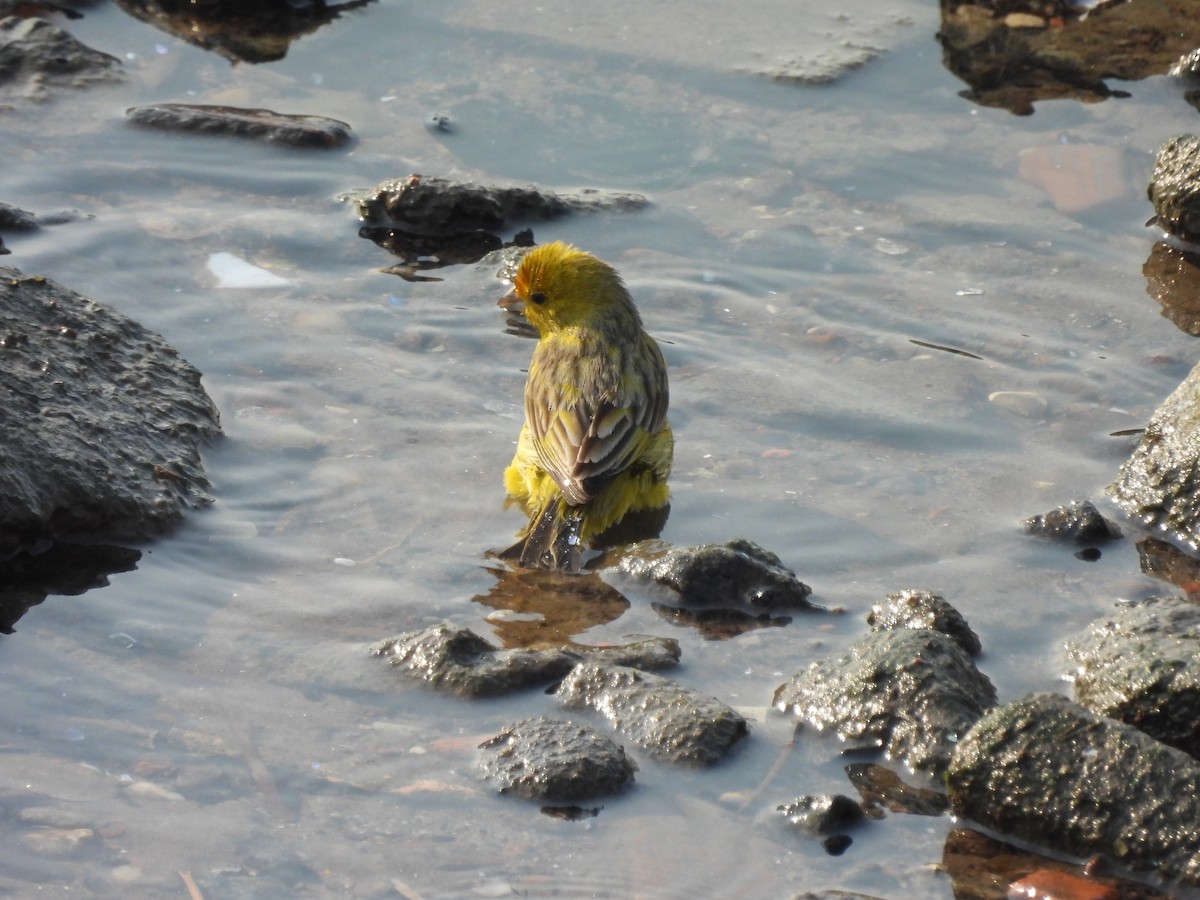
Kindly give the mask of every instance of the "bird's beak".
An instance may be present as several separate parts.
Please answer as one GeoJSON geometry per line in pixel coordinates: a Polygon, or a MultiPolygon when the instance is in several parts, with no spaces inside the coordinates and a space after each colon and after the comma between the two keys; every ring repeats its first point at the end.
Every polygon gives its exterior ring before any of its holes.
{"type": "Polygon", "coordinates": [[[523,311],[524,303],[518,296],[515,289],[510,291],[498,300],[497,305],[503,309],[518,312],[523,311]]]}

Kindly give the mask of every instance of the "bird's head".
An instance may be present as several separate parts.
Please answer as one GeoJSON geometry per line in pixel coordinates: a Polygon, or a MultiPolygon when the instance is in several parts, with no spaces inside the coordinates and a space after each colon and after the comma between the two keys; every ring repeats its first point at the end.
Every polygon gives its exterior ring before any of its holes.
{"type": "Polygon", "coordinates": [[[542,335],[570,326],[601,326],[610,322],[621,322],[631,317],[633,322],[640,325],[640,319],[620,276],[613,267],[593,255],[561,242],[534,247],[522,259],[513,281],[513,290],[498,302],[501,307],[511,308],[521,304],[526,317],[542,335]]]}

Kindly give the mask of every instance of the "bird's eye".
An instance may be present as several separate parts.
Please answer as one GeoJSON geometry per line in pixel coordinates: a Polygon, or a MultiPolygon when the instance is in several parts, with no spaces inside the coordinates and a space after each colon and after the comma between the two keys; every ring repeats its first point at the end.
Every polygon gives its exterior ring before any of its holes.
{"type": "Polygon", "coordinates": [[[530,298],[531,302],[540,305],[544,304],[546,301],[546,295],[542,292],[539,291],[531,293],[530,298]]]}

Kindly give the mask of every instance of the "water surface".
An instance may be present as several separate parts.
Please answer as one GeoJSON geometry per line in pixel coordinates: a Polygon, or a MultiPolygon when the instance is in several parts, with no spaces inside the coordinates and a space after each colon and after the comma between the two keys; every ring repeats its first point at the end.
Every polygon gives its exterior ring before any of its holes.
{"type": "Polygon", "coordinates": [[[810,661],[852,641],[873,601],[905,586],[937,590],[958,606],[984,641],[981,666],[1008,700],[1034,690],[1063,690],[1060,642],[1120,599],[1154,592],[1127,540],[1091,564],[1022,536],[1018,520],[1077,498],[1099,499],[1135,440],[1109,433],[1139,426],[1189,369],[1195,351],[1146,295],[1141,268],[1154,240],[1142,191],[1158,143],[1195,126],[1195,113],[1162,78],[1123,86],[1134,96],[1093,105],[1047,101],[1028,119],[971,105],[941,64],[932,2],[846,9],[851,37],[868,37],[884,51],[868,64],[820,88],[775,83],[748,73],[757,15],[780,24],[760,34],[766,56],[837,22],[836,10],[766,2],[736,27],[711,9],[622,7],[621,26],[571,3],[555,11],[460,2],[433,6],[383,1],[298,41],[277,64],[232,65],[100,4],[68,27],[84,42],[123,59],[127,80],[2,114],[0,199],[42,213],[74,207],[92,218],[11,238],[4,263],[53,278],[158,330],[198,368],[221,410],[227,438],[204,454],[219,502],[146,551],[139,568],[81,597],[49,597],[0,642],[6,835],[0,842],[0,885],[16,893],[182,896],[186,871],[206,896],[781,896],[830,887],[886,896],[952,896],[938,864],[948,822],[895,815],[862,829],[840,859],[784,829],[773,809],[802,793],[849,792],[836,744],[765,715],[773,689],[810,661]],[[640,756],[637,787],[585,821],[561,822],[495,795],[475,776],[475,746],[509,720],[555,710],[542,693],[472,704],[413,689],[365,651],[371,642],[446,619],[494,636],[483,597],[496,584],[483,553],[511,542],[520,514],[502,509],[501,471],[514,449],[530,342],[505,332],[493,266],[459,266],[417,285],[378,271],[395,260],[364,239],[341,193],[413,172],[476,180],[643,191],[654,203],[647,211],[535,224],[537,241],[571,240],[619,266],[670,363],[676,470],[667,540],[683,545],[746,536],[780,555],[839,616],[812,616],[717,643],[660,619],[645,596],[577,637],[586,643],[665,633],[683,642],[681,680],[761,717],[743,748],[713,772],[679,773],[640,756]],[[156,101],[216,103],[334,116],[354,126],[354,147],[322,154],[135,130],[122,119],[125,107],[156,101]],[[1016,174],[1021,152],[1066,142],[1120,149],[1129,167],[1124,200],[1069,216],[1016,174]],[[231,253],[288,281],[268,289],[220,288],[208,260],[231,253]],[[37,844],[46,827],[94,829],[82,846],[59,854],[37,844]],[[1036,392],[1046,413],[1022,416],[988,400],[994,391],[1036,392]],[[426,129],[431,114],[450,115],[452,134],[426,129]],[[977,358],[926,348],[914,340],[966,350],[977,358]]]}

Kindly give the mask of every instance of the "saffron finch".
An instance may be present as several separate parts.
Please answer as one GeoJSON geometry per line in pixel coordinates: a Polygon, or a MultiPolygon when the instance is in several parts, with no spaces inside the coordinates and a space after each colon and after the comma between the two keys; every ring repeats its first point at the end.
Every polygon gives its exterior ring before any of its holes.
{"type": "Polygon", "coordinates": [[[667,479],[672,465],[673,437],[667,418],[668,386],[665,361],[657,342],[644,331],[640,316],[617,270],[597,257],[566,244],[557,242],[534,248],[524,256],[513,279],[513,290],[498,302],[505,309],[519,305],[540,336],[529,366],[525,392],[525,419],[514,458],[503,474],[509,504],[518,504],[530,519],[515,545],[503,554],[525,566],[579,572],[583,546],[603,547],[629,539],[658,535],[669,511],[667,479]]]}

